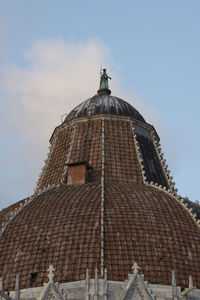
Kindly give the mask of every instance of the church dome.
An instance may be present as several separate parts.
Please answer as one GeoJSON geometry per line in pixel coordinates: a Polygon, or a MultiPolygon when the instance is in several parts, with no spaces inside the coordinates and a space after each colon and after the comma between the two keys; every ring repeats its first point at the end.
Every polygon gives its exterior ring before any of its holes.
{"type": "Polygon", "coordinates": [[[64,121],[65,122],[69,121],[75,118],[86,117],[94,116],[100,114],[109,115],[128,116],[140,121],[145,122],[145,121],[141,114],[131,105],[125,101],[117,97],[105,93],[103,94],[98,94],[86,100],[80,104],[76,107],[69,113],[64,121]]]}
{"type": "MultiPolygon", "coordinates": [[[[110,280],[113,291],[107,299],[128,299],[116,295],[115,289],[120,289],[127,278],[133,264],[137,262],[146,280],[153,285],[159,286],[158,298],[169,299],[165,294],[167,287],[171,285],[172,269],[176,274],[176,281],[180,291],[188,286],[188,278],[192,275],[194,286],[200,288],[199,276],[200,272],[200,205],[178,195],[161,151],[158,136],[153,126],[145,122],[139,112],[126,102],[110,95],[107,83],[108,76],[105,72],[97,95],[87,100],[78,106],[67,116],[66,120],[55,129],[50,141],[49,152],[37,184],[34,195],[15,204],[1,211],[0,216],[1,229],[0,234],[0,278],[3,278],[5,290],[14,290],[16,276],[20,276],[20,289],[32,288],[41,286],[48,281],[48,268],[51,264],[55,269],[55,282],[64,283],[76,282],[65,289],[71,295],[69,299],[84,299],[84,295],[88,296],[89,291],[80,292],[88,278],[85,274],[97,281],[91,288],[91,293],[96,293],[98,275],[103,280],[110,280]],[[76,287],[82,296],[72,296],[76,287]],[[159,297],[162,285],[166,298],[159,297]]],[[[174,289],[176,284],[174,279],[172,284],[174,289]]],[[[49,277],[52,285],[52,273],[49,277]]],[[[190,277],[190,288],[193,283],[190,277]]],[[[33,298],[29,299],[48,299],[46,298],[33,298]]]]}
{"type": "MultiPolygon", "coordinates": [[[[86,268],[88,268],[90,277],[94,278],[95,267],[101,270],[101,182],[76,185],[62,185],[58,187],[54,187],[34,197],[30,203],[23,208],[10,223],[1,238],[0,247],[0,257],[1,277],[3,274],[5,289],[14,290],[16,274],[20,275],[20,288],[27,288],[35,286],[42,286],[47,279],[49,264],[55,265],[55,281],[60,283],[84,280],[86,268]]],[[[134,261],[137,261],[147,281],[156,284],[171,285],[171,269],[176,270],[177,284],[183,286],[187,286],[189,275],[192,274],[195,286],[198,282],[200,270],[199,254],[200,250],[200,234],[199,229],[187,211],[177,200],[156,188],[134,183],[106,183],[105,187],[104,208],[104,266],[108,272],[108,279],[114,281],[124,281],[130,272],[134,261]]],[[[6,211],[1,212],[5,215],[6,211]]],[[[20,206],[19,202],[16,207],[20,206]]]]}

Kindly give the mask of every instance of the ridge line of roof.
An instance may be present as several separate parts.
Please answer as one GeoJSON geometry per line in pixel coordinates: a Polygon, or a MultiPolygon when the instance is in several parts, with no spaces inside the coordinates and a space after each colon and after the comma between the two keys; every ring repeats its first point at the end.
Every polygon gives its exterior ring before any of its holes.
{"type": "Polygon", "coordinates": [[[105,180],[104,176],[105,158],[105,150],[104,143],[105,139],[104,130],[105,130],[104,125],[104,119],[102,119],[102,157],[101,174],[101,275],[103,279],[105,266],[104,255],[104,200],[105,202],[104,196],[105,192],[104,187],[104,180],[105,180]]]}

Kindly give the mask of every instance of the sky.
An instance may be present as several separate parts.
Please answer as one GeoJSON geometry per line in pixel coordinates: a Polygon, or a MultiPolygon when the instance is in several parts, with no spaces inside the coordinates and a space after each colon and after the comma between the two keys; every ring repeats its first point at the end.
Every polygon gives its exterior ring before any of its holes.
{"type": "Polygon", "coordinates": [[[1,209],[32,194],[48,151],[49,139],[55,127],[60,124],[64,114],[83,101],[96,93],[99,83],[99,71],[101,66],[107,68],[111,77],[110,86],[113,95],[121,97],[132,104],[157,131],[161,139],[162,150],[180,195],[194,201],[199,199],[199,176],[200,160],[199,155],[200,141],[199,137],[200,85],[200,20],[199,16],[200,0],[151,0],[103,1],[90,0],[78,1],[58,0],[0,1],[0,144],[0,175],[1,179],[0,204],[1,209]]]}

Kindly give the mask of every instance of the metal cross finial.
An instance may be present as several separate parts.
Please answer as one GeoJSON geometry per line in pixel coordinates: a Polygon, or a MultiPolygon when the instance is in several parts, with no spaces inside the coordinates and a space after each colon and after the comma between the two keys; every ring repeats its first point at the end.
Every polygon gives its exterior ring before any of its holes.
{"type": "Polygon", "coordinates": [[[132,268],[134,276],[135,275],[138,273],[139,267],[137,263],[135,262],[132,268]]]}
{"type": "Polygon", "coordinates": [[[50,265],[48,270],[46,270],[50,273],[48,274],[49,282],[49,283],[53,283],[54,274],[53,273],[55,270],[53,266],[54,265],[50,265]]]}

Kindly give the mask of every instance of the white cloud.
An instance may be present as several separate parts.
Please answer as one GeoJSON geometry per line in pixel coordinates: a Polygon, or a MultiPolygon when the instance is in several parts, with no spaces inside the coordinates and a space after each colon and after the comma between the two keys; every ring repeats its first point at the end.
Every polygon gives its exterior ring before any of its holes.
{"type": "Polygon", "coordinates": [[[49,40],[36,42],[30,50],[25,52],[25,56],[30,63],[28,67],[24,68],[11,66],[4,75],[4,85],[12,96],[10,105],[14,106],[18,110],[19,106],[23,113],[23,118],[20,123],[23,125],[31,125],[26,128],[29,130],[34,126],[41,131],[40,136],[45,133],[45,127],[59,122],[60,115],[64,112],[68,112],[76,105],[86,97],[95,93],[94,88],[98,86],[98,72],[101,61],[109,60],[109,52],[107,48],[99,42],[91,40],[84,44],[68,44],[61,40],[49,40]],[[30,124],[30,118],[32,119],[30,124]]]}
{"type": "Polygon", "coordinates": [[[107,47],[99,41],[95,40],[90,40],[84,43],[67,43],[61,40],[45,40],[37,41],[33,44],[32,48],[24,53],[27,63],[25,67],[13,65],[6,65],[0,70],[1,84],[0,105],[2,115],[0,119],[2,141],[1,156],[3,163],[3,167],[0,171],[2,185],[1,198],[1,205],[5,207],[12,202],[19,199],[13,199],[14,195],[22,197],[31,194],[46,155],[48,144],[48,140],[55,126],[59,124],[63,113],[69,113],[71,109],[87,98],[95,94],[99,83],[99,71],[101,64],[108,66],[112,63],[111,56],[107,47]],[[16,193],[12,192],[16,189],[16,193]]]}

